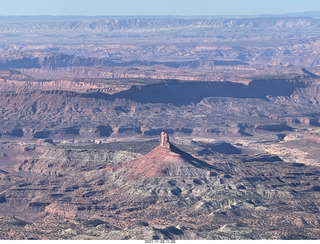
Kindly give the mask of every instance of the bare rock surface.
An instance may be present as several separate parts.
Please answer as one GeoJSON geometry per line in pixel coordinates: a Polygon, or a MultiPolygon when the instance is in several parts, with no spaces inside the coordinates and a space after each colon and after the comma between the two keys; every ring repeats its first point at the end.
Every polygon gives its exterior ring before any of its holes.
{"type": "Polygon", "coordinates": [[[210,174],[210,166],[204,162],[195,158],[188,154],[182,151],[170,143],[168,135],[164,132],[161,132],[160,137],[160,145],[147,154],[133,161],[124,164],[123,169],[125,170],[128,177],[142,177],[151,178],[166,177],[166,176],[173,177],[204,177],[210,174]]]}
{"type": "Polygon", "coordinates": [[[320,19],[295,16],[250,18],[172,17],[92,17],[68,16],[61,18],[45,16],[41,17],[0,17],[0,175],[0,239],[93,239],[197,240],[236,239],[320,239],[319,158],[320,131],[319,60],[320,19]]]}
{"type": "MultiPolygon", "coordinates": [[[[127,163],[122,163],[114,158],[93,160],[88,158],[112,148],[121,147],[121,143],[102,144],[93,150],[65,147],[71,154],[62,154],[52,161],[63,162],[61,174],[57,175],[35,169],[46,167],[57,170],[57,166],[48,164],[47,159],[41,156],[27,167],[18,167],[16,172],[1,172],[2,185],[1,202],[1,238],[10,239],[147,239],[285,239],[315,239],[319,237],[317,230],[319,218],[319,191],[318,187],[319,168],[297,163],[293,164],[277,159],[272,159],[272,155],[258,155],[241,147],[245,153],[235,156],[212,151],[215,159],[212,163],[211,174],[175,175],[165,174],[158,170],[168,166],[178,168],[187,166],[198,170],[197,166],[190,166],[190,162],[184,158],[187,153],[182,151],[176,152],[171,148],[152,141],[138,144],[132,143],[139,151],[147,145],[151,151],[133,161],[127,158],[127,163]],[[136,177],[129,177],[124,170],[130,171],[130,165],[136,165],[134,171],[136,177]],[[78,157],[81,150],[81,158],[87,158],[85,171],[78,157]],[[150,164],[155,165],[155,170],[151,171],[150,164]],[[136,166],[145,166],[146,171],[136,166]]],[[[210,150],[205,144],[193,141],[193,146],[178,144],[191,151],[195,146],[210,150]]],[[[129,144],[123,141],[125,147],[129,148],[129,144]]],[[[166,138],[163,133],[161,138],[166,138]]]]}

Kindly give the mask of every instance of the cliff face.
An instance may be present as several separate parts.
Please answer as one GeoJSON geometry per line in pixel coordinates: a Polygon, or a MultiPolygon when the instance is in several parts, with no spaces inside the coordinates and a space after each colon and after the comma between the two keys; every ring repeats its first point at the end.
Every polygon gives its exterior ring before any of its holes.
{"type": "MultiPolygon", "coordinates": [[[[264,133],[270,133],[272,137],[282,140],[290,138],[300,138],[296,135],[290,135],[295,131],[305,127],[318,128],[320,119],[318,109],[317,82],[309,83],[305,89],[302,82],[281,80],[259,80],[251,83],[247,86],[237,84],[207,83],[198,83],[168,82],[144,87],[138,86],[132,88],[126,92],[117,93],[113,95],[102,93],[80,93],[64,91],[31,91],[11,92],[3,93],[0,100],[3,107],[0,113],[3,122],[0,132],[0,140],[22,140],[53,139],[53,141],[68,140],[92,141],[113,138],[125,138],[154,137],[164,130],[169,134],[174,136],[215,138],[224,137],[241,138],[246,140],[252,136],[260,136],[264,133]],[[248,95],[262,96],[258,98],[236,98],[240,89],[222,89],[220,94],[230,94],[236,97],[211,97],[217,94],[217,88],[222,87],[227,88],[233,87],[252,92],[248,95]],[[267,96],[263,93],[270,92],[275,91],[287,96],[267,96]],[[264,85],[268,85],[268,89],[264,89],[264,85]],[[160,94],[158,88],[163,89],[160,94]]],[[[190,166],[190,161],[194,160],[177,150],[170,144],[168,136],[162,134],[161,147],[154,152],[146,162],[157,162],[164,155],[165,162],[179,162],[187,162],[190,166]]],[[[155,174],[164,175],[166,164],[160,164],[155,174]],[[164,165],[164,171],[158,170],[164,165]]],[[[170,167],[169,174],[173,175],[177,174],[177,166],[170,167]]],[[[143,165],[136,165],[143,174],[147,174],[143,165]]],[[[179,174],[190,175],[190,170],[179,174]]],[[[203,151],[201,155],[206,155],[208,151],[203,151]]],[[[314,164],[313,160],[309,162],[314,164]]]]}
{"type": "MultiPolygon", "coordinates": [[[[64,84],[60,82],[27,83],[20,81],[9,84],[17,86],[28,87],[27,90],[8,92],[3,92],[0,101],[3,107],[0,113],[4,122],[0,130],[0,138],[30,138],[41,139],[50,138],[55,140],[68,139],[87,139],[134,136],[155,136],[167,128],[168,134],[200,136],[208,137],[225,135],[242,136],[249,136],[258,133],[260,129],[265,130],[282,132],[291,130],[300,124],[317,125],[319,121],[317,103],[319,97],[316,92],[317,82],[307,84],[301,81],[293,80],[277,79],[275,80],[255,80],[246,85],[227,82],[186,82],[170,81],[142,86],[133,86],[129,89],[112,94],[108,94],[100,91],[93,92],[89,90],[84,93],[69,91],[54,90],[60,88],[70,90],[80,90],[89,88],[89,83],[72,82],[64,84]],[[31,89],[38,87],[39,91],[30,91],[31,89]],[[223,118],[236,118],[237,123],[231,119],[223,118]],[[306,110],[311,113],[306,114],[306,110]]],[[[8,82],[4,82],[0,87],[6,88],[8,82]]],[[[109,86],[105,85],[104,90],[109,86]]]]}
{"type": "Polygon", "coordinates": [[[31,90],[44,91],[60,90],[61,91],[70,91],[82,93],[97,91],[109,94],[117,93],[130,88],[130,85],[120,84],[119,85],[115,84],[110,84],[103,82],[92,82],[76,81],[71,79],[69,80],[63,79],[65,80],[53,80],[39,81],[31,80],[27,81],[19,79],[0,79],[0,92],[11,92],[31,90]]]}
{"type": "Polygon", "coordinates": [[[158,146],[163,147],[170,149],[169,135],[168,137],[167,133],[163,132],[161,132],[160,135],[160,145],[158,146]]]}

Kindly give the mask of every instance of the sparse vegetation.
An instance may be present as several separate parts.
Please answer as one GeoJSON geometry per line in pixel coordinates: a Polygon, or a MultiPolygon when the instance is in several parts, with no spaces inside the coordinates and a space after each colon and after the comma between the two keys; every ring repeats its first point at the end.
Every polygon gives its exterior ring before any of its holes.
{"type": "Polygon", "coordinates": [[[11,23],[0,23],[0,101],[0,239],[156,239],[320,239],[319,230],[320,125],[319,50],[319,19],[290,17],[237,19],[185,18],[125,18],[113,19],[11,23]],[[159,146],[159,134],[164,131],[161,141],[159,146]]]}

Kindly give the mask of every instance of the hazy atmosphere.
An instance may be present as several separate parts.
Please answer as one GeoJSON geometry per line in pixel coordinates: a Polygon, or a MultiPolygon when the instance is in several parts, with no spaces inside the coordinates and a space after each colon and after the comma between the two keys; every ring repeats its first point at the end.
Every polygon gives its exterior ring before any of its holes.
{"type": "Polygon", "coordinates": [[[171,243],[175,240],[320,240],[320,0],[101,0],[0,0],[0,240],[146,240],[140,243],[171,243]]]}
{"type": "Polygon", "coordinates": [[[311,11],[320,11],[320,4],[318,0],[257,0],[227,0],[223,1],[217,0],[90,0],[35,0],[0,0],[1,4],[0,15],[88,15],[92,16],[97,15],[192,15],[249,15],[272,14],[280,14],[300,12],[311,11]]]}

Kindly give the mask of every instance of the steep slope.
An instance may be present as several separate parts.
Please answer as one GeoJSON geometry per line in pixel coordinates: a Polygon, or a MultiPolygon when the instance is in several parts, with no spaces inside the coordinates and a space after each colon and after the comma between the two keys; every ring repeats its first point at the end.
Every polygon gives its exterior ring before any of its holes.
{"type": "Polygon", "coordinates": [[[139,158],[124,164],[123,168],[128,170],[125,175],[130,178],[138,178],[142,177],[146,178],[167,177],[183,176],[186,177],[205,177],[210,175],[210,171],[214,167],[200,160],[195,158],[189,154],[182,151],[170,143],[168,135],[164,132],[161,132],[160,137],[160,145],[147,154],[139,158]]]}

